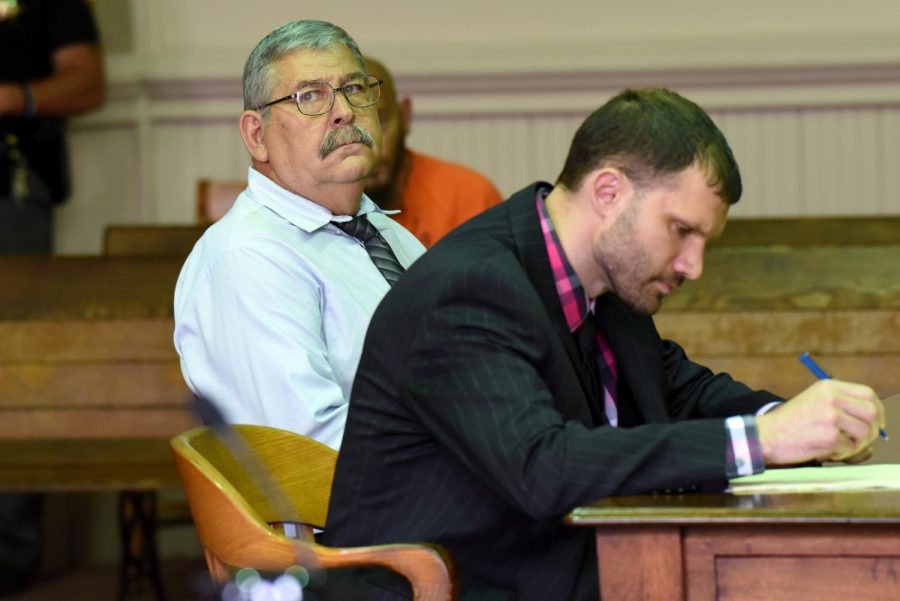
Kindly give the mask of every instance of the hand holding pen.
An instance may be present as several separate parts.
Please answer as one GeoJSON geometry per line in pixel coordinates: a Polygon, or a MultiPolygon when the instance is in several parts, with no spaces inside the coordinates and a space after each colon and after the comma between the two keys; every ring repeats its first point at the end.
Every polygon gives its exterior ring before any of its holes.
{"type": "Polygon", "coordinates": [[[815,365],[818,381],[786,402],[767,412],[756,416],[757,433],[765,465],[794,465],[812,460],[856,463],[868,459],[872,453],[871,444],[878,435],[878,428],[884,425],[884,405],[872,388],[862,384],[831,379],[820,366],[815,365]]]}
{"type": "MultiPolygon", "coordinates": [[[[831,379],[831,377],[811,356],[808,352],[804,352],[799,356],[799,360],[807,367],[816,378],[821,380],[826,379],[831,379]]],[[[884,441],[889,439],[887,432],[883,428],[879,428],[879,435],[884,441]]]]}

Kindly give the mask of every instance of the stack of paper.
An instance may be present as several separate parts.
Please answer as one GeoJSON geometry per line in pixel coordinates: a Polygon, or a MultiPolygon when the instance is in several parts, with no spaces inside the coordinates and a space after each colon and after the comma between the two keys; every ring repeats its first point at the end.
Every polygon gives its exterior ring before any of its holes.
{"type": "Polygon", "coordinates": [[[805,493],[816,492],[865,490],[900,489],[900,464],[871,465],[769,469],[760,474],[732,479],[728,491],[737,494],[805,493]]]}

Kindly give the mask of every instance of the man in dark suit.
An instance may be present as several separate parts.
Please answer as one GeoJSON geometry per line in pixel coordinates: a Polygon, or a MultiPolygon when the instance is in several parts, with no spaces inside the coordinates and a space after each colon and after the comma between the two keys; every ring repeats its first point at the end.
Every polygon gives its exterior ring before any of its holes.
{"type": "MultiPolygon", "coordinates": [[[[723,229],[728,207],[741,197],[741,177],[725,138],[699,106],[668,90],[623,91],[591,115],[577,132],[558,184],[535,183],[452,232],[414,265],[380,304],[369,327],[355,384],[333,488],[325,543],[344,546],[426,540],[445,545],[455,560],[465,600],[596,600],[598,596],[595,550],[590,530],[565,527],[561,518],[573,508],[601,497],[682,488],[723,487],[729,477],[762,471],[766,465],[864,458],[884,419],[881,403],[868,386],[835,381],[819,383],[787,402],[692,363],[676,343],[660,339],[650,316],[683,280],[701,276],[705,243],[723,229]]],[[[402,587],[381,575],[355,574],[366,599],[403,599],[402,587]]]]}

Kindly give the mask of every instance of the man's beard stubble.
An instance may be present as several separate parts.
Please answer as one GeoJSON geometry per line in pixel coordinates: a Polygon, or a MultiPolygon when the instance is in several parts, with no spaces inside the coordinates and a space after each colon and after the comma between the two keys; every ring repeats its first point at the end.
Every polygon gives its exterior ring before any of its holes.
{"type": "Polygon", "coordinates": [[[652,274],[652,260],[646,248],[641,246],[635,231],[635,225],[637,214],[637,205],[633,205],[629,209],[604,236],[594,253],[597,260],[602,260],[606,271],[610,291],[636,312],[646,315],[653,315],[659,310],[664,297],[661,292],[650,292],[647,288],[658,281],[666,282],[674,289],[680,285],[683,279],[675,277],[671,278],[652,274]]]}

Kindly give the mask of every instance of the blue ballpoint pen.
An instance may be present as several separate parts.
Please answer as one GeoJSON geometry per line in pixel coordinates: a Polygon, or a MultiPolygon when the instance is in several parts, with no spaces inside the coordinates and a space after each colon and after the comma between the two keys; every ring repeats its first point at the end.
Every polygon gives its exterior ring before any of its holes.
{"type": "MultiPolygon", "coordinates": [[[[799,360],[815,375],[817,379],[830,379],[831,377],[810,355],[808,352],[804,352],[799,356],[799,360]]],[[[888,433],[883,429],[879,427],[879,435],[884,440],[888,440],[888,433]]]]}

